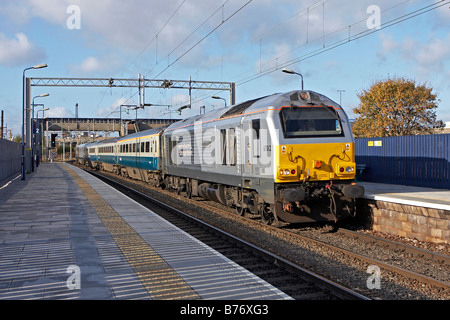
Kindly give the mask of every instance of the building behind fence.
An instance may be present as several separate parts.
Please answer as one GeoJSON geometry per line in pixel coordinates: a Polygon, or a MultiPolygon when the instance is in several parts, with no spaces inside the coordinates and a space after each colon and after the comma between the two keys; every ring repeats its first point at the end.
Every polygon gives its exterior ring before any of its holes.
{"type": "Polygon", "coordinates": [[[20,173],[21,169],[21,154],[22,156],[21,148],[21,144],[9,141],[4,139],[0,139],[0,181],[12,176],[12,175],[20,173]]]}
{"type": "Polygon", "coordinates": [[[358,179],[371,182],[397,184],[426,187],[450,189],[450,134],[435,134],[431,135],[405,136],[394,137],[372,138],[359,138],[355,140],[356,163],[365,167],[358,179]]]}

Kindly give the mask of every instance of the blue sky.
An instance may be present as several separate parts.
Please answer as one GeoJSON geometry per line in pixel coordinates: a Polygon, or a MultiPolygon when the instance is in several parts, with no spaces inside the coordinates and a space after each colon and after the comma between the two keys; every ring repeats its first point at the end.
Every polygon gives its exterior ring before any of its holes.
{"type": "MultiPolygon", "coordinates": [[[[441,120],[450,122],[450,1],[380,0],[343,1],[339,0],[306,1],[290,0],[170,0],[166,1],[144,0],[0,0],[0,109],[5,110],[5,122],[15,135],[21,132],[22,72],[24,68],[46,62],[49,68],[27,71],[27,77],[137,78],[140,73],[148,79],[184,79],[237,82],[237,102],[278,92],[300,89],[300,77],[282,73],[281,68],[287,67],[303,74],[305,88],[320,92],[339,103],[340,97],[338,90],[342,90],[342,105],[351,118],[352,109],[358,105],[357,94],[371,85],[374,81],[396,76],[409,78],[432,87],[440,100],[437,116],[441,120]],[[410,17],[413,11],[417,16],[390,26],[398,17],[410,17]],[[373,29],[379,17],[381,29],[373,29]],[[372,9],[374,5],[381,10],[379,16],[372,9]],[[425,12],[425,6],[432,10],[425,12]]],[[[49,93],[49,97],[37,99],[35,103],[45,103],[47,116],[75,116],[75,103],[79,103],[79,117],[119,117],[118,106],[123,103],[134,104],[138,102],[137,89],[107,88],[85,89],[43,87],[32,87],[32,96],[49,93]]],[[[146,89],[144,102],[172,106],[147,108],[138,112],[138,117],[175,118],[181,117],[174,111],[188,102],[186,90],[146,89]]],[[[183,111],[181,118],[197,114],[203,105],[209,110],[223,106],[223,101],[211,99],[212,94],[228,98],[226,92],[193,91],[193,109],[183,111]]],[[[134,118],[135,112],[125,117],[134,118]]]]}

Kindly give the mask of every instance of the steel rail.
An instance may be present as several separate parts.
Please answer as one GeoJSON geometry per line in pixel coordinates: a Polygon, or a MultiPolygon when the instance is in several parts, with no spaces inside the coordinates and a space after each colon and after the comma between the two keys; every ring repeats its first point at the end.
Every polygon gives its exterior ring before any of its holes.
{"type": "Polygon", "coordinates": [[[356,237],[363,240],[368,242],[372,242],[386,246],[395,249],[403,250],[411,254],[419,257],[423,257],[430,260],[435,261],[441,262],[446,264],[450,264],[450,256],[424,249],[415,247],[410,245],[377,237],[372,235],[365,234],[357,232],[347,229],[343,228],[339,228],[338,233],[341,233],[347,236],[356,237]]]}
{"type": "Polygon", "coordinates": [[[342,253],[351,257],[365,262],[371,265],[375,265],[386,270],[399,274],[408,278],[416,280],[422,283],[431,285],[437,287],[446,289],[450,289],[450,283],[434,279],[425,275],[420,274],[400,267],[394,266],[384,262],[356,253],[350,251],[327,243],[319,240],[313,239],[302,235],[294,234],[298,237],[306,241],[312,242],[317,244],[342,253]]]}

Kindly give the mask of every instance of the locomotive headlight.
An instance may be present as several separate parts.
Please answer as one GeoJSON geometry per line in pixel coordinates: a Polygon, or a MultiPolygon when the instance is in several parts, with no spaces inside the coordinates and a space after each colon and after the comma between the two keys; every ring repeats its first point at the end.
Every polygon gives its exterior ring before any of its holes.
{"type": "Polygon", "coordinates": [[[297,174],[298,170],[293,168],[286,168],[280,167],[282,168],[278,168],[277,175],[279,177],[283,179],[293,179],[297,178],[297,174]]]}
{"type": "Polygon", "coordinates": [[[341,163],[336,165],[336,173],[341,175],[354,174],[355,172],[355,165],[356,164],[352,163],[350,165],[347,163],[341,163]]]}

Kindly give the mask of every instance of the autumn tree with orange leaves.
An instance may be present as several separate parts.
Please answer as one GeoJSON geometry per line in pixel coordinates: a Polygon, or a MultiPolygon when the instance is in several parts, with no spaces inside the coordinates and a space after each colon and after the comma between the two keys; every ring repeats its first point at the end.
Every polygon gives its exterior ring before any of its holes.
{"type": "Polygon", "coordinates": [[[436,110],[438,106],[439,99],[432,91],[433,89],[421,84],[416,84],[415,81],[402,78],[395,78],[376,82],[367,90],[363,90],[358,96],[360,100],[360,105],[352,110],[357,117],[353,126],[353,132],[356,137],[379,137],[408,135],[427,134],[431,133],[437,128],[442,127],[442,121],[436,121],[436,110]]]}

